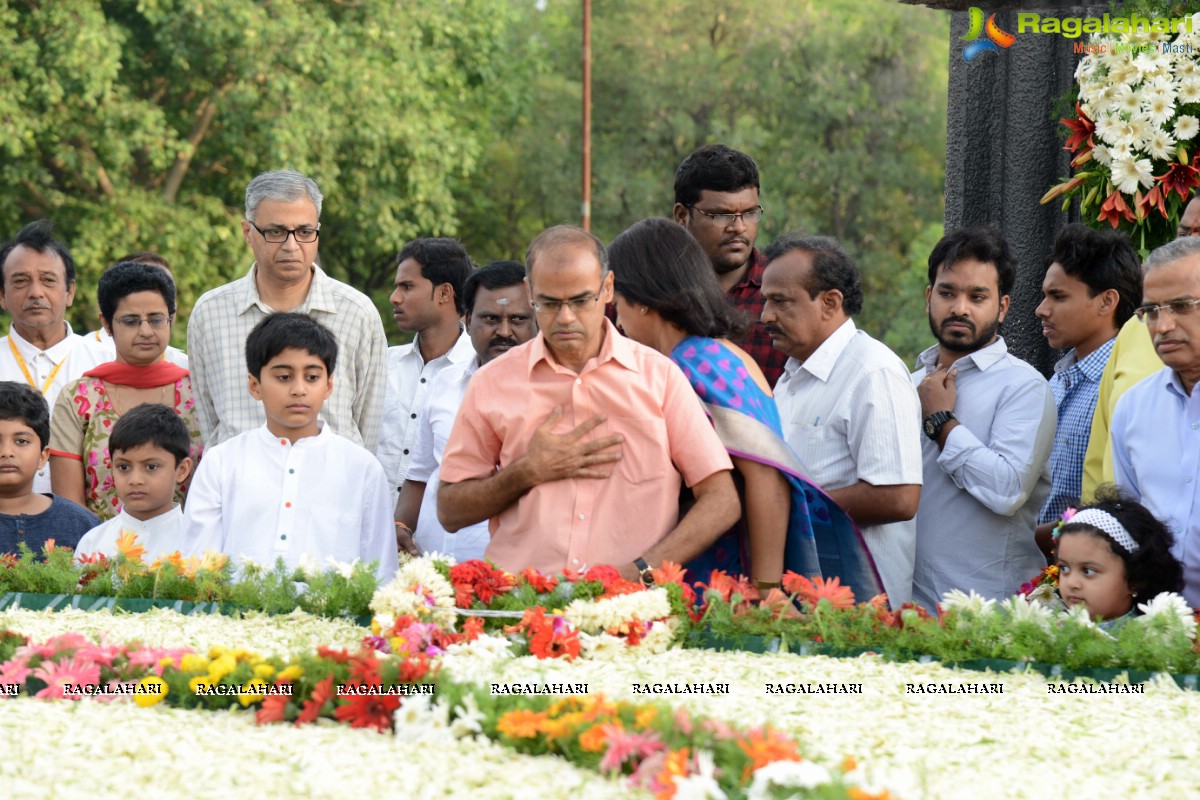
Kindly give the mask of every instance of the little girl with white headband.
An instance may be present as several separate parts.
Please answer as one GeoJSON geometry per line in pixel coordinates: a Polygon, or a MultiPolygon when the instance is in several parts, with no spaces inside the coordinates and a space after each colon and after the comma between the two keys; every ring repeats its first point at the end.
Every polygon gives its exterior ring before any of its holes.
{"type": "Polygon", "coordinates": [[[1072,513],[1070,509],[1056,530],[1059,595],[1068,608],[1083,603],[1094,621],[1112,621],[1134,613],[1138,604],[1148,602],[1162,592],[1180,592],[1183,586],[1182,566],[1171,552],[1174,537],[1170,531],[1143,506],[1110,491],[1101,494],[1096,501],[1072,513]]]}

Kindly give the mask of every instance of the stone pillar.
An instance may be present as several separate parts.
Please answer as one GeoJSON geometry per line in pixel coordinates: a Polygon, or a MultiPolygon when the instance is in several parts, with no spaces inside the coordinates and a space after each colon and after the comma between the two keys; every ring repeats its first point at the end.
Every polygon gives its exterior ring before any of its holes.
{"type": "MultiPolygon", "coordinates": [[[[953,12],[951,21],[945,192],[945,228],[995,222],[1013,247],[1019,263],[1010,313],[1001,330],[1011,351],[1049,375],[1060,353],[1049,349],[1033,311],[1040,301],[1045,259],[1061,226],[1078,218],[1077,209],[1061,212],[1061,202],[1039,205],[1042,195],[1069,172],[1069,156],[1063,149],[1058,101],[1071,88],[1079,56],[1072,53],[1073,40],[1054,34],[1017,34],[1017,11],[997,11],[999,27],[1016,35],[1016,43],[997,54],[983,54],[967,64],[962,55],[970,15],[961,11],[953,12]]],[[[1054,9],[1022,9],[1059,17],[1100,16],[1108,10],[1107,6],[1059,6],[1054,9]]]]}

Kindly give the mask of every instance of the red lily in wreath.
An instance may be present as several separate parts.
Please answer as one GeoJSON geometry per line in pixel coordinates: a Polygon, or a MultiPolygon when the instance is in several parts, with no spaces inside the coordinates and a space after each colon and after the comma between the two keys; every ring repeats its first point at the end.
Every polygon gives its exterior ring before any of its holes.
{"type": "Polygon", "coordinates": [[[1114,189],[1104,202],[1101,207],[1098,219],[1109,222],[1114,229],[1118,227],[1122,218],[1131,223],[1136,221],[1136,217],[1130,208],[1126,204],[1120,191],[1114,189]]]}
{"type": "Polygon", "coordinates": [[[1193,189],[1200,184],[1200,169],[1185,163],[1176,162],[1169,165],[1167,172],[1160,176],[1154,176],[1159,183],[1154,189],[1162,188],[1162,194],[1164,198],[1174,191],[1179,194],[1180,199],[1184,201],[1189,200],[1193,189]]]}
{"type": "Polygon", "coordinates": [[[1078,151],[1082,145],[1086,144],[1086,149],[1090,150],[1094,148],[1093,136],[1095,131],[1095,124],[1082,109],[1078,101],[1075,106],[1077,118],[1073,120],[1064,118],[1059,121],[1072,131],[1065,144],[1064,149],[1074,153],[1078,151]]]}

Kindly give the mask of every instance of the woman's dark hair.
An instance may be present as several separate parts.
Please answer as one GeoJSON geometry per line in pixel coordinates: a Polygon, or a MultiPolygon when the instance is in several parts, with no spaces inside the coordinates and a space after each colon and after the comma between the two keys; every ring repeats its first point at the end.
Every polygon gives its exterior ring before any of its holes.
{"type": "Polygon", "coordinates": [[[48,405],[44,397],[37,391],[22,383],[11,381],[0,381],[0,420],[16,420],[26,425],[33,430],[40,440],[40,449],[44,449],[49,445],[50,429],[50,418],[48,405]]]}
{"type": "Polygon", "coordinates": [[[744,314],[735,309],[718,282],[710,261],[702,247],[682,225],[664,218],[649,218],[636,223],[614,239],[609,247],[609,262],[615,277],[615,291],[629,302],[647,306],[691,336],[738,339],[749,329],[749,322],[744,314]]]}
{"type": "Polygon", "coordinates": [[[1181,592],[1184,586],[1182,565],[1170,551],[1175,539],[1170,530],[1146,508],[1111,486],[1105,486],[1098,490],[1095,501],[1078,509],[1097,509],[1106,512],[1120,523],[1139,546],[1137,553],[1131,553],[1111,539],[1108,534],[1090,525],[1064,522],[1060,534],[1086,533],[1107,541],[1113,553],[1123,560],[1126,572],[1126,581],[1132,591],[1136,592],[1139,600],[1147,601],[1164,592],[1181,592]]]}
{"type": "Polygon", "coordinates": [[[97,286],[97,301],[103,318],[110,328],[113,326],[113,318],[120,301],[131,294],[145,291],[158,292],[163,298],[169,313],[173,318],[176,311],[176,290],[171,276],[160,267],[138,262],[123,262],[115,265],[102,274],[97,286]]]}

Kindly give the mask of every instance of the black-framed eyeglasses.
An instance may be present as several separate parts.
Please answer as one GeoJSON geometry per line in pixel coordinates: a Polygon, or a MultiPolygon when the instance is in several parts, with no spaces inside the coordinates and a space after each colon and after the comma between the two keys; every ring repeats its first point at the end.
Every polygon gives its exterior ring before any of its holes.
{"type": "Polygon", "coordinates": [[[158,314],[144,318],[132,315],[128,316],[119,317],[115,320],[121,327],[131,331],[140,329],[143,323],[147,323],[153,330],[160,330],[166,327],[170,324],[171,318],[169,315],[156,315],[158,314]]]}
{"type": "Polygon", "coordinates": [[[564,306],[568,306],[573,314],[577,315],[594,307],[599,299],[604,284],[596,292],[583,297],[579,297],[566,300],[550,299],[532,301],[532,306],[536,312],[557,316],[564,306]]]}
{"type": "Polygon", "coordinates": [[[723,212],[715,213],[706,211],[694,205],[687,207],[699,213],[713,224],[723,228],[731,227],[740,219],[747,224],[757,223],[766,212],[761,205],[753,209],[739,213],[723,212]]]}
{"type": "Polygon", "coordinates": [[[1134,311],[1139,320],[1152,324],[1158,321],[1161,311],[1168,310],[1175,317],[1183,317],[1190,316],[1200,305],[1200,299],[1192,299],[1188,300],[1174,300],[1164,304],[1148,304],[1139,307],[1134,311]]]}
{"type": "Polygon", "coordinates": [[[293,236],[297,243],[311,243],[317,241],[319,234],[319,228],[304,227],[293,229],[278,227],[260,228],[252,222],[248,222],[262,237],[267,243],[285,243],[289,235],[293,236]]]}

